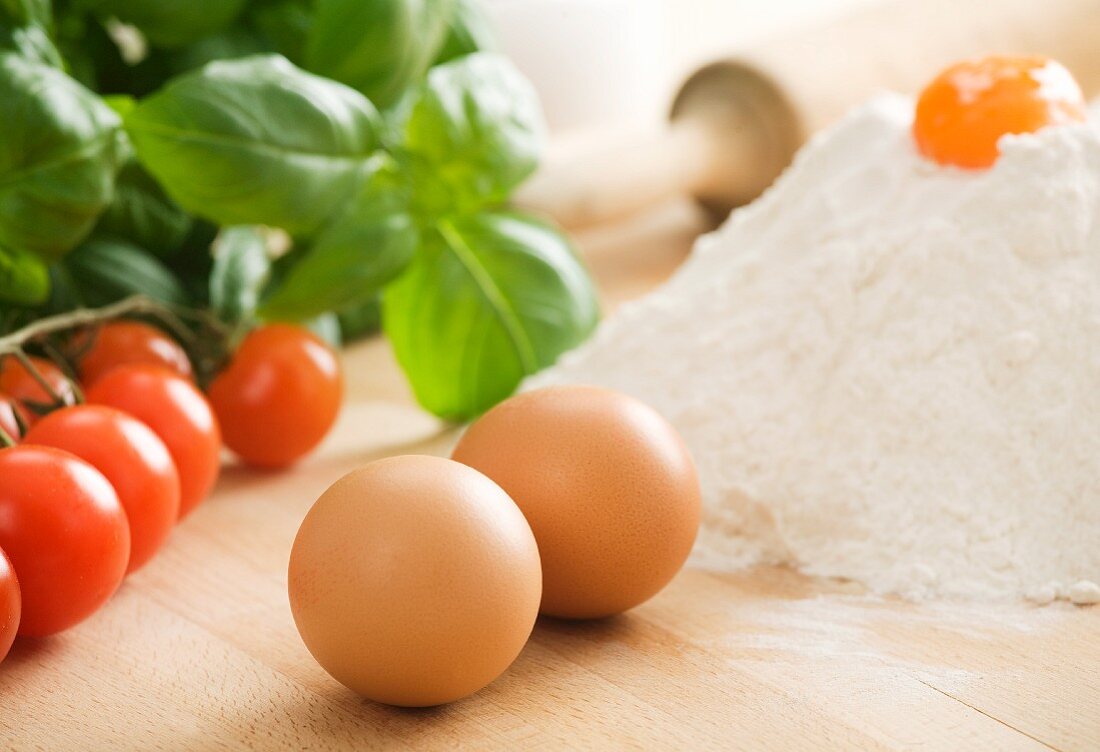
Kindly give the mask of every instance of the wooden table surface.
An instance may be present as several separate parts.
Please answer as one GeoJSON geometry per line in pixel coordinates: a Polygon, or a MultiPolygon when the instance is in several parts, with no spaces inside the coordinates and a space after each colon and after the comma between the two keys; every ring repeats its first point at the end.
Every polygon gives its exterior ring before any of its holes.
{"type": "MultiPolygon", "coordinates": [[[[443,453],[455,433],[414,408],[383,342],[375,341],[346,354],[351,380],[347,409],[323,450],[290,473],[267,475],[228,466],[215,496],[179,527],[158,559],[128,580],[104,610],[67,634],[36,642],[22,641],[0,668],[0,750],[353,749],[596,749],[925,750],[1100,750],[1100,608],[912,604],[875,600],[846,587],[771,568],[730,575],[685,570],[660,596],[626,615],[591,624],[541,620],[527,648],[507,674],[476,696],[450,706],[414,711],[389,708],[360,699],[329,678],[309,655],[293,627],[286,594],[286,567],[291,540],[310,504],[334,479],[364,462],[395,453],[443,453]]],[[[670,208],[668,216],[616,234],[588,235],[583,244],[612,303],[647,290],[679,261],[694,226],[684,209],[670,208]]]]}

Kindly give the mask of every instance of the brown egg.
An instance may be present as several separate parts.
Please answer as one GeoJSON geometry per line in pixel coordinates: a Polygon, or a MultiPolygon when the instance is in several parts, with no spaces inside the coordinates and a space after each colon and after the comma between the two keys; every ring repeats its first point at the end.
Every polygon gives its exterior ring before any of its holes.
{"type": "Polygon", "coordinates": [[[294,543],[289,566],[289,599],[295,622],[308,650],[333,677],[354,691],[376,701],[403,706],[429,706],[453,701],[474,693],[498,677],[516,658],[532,631],[540,602],[541,576],[538,551],[529,526],[512,500],[493,481],[465,466],[439,457],[405,456],[376,461],[343,477],[324,493],[305,517],[294,543]]]}
{"type": "Polygon", "coordinates": [[[481,471],[501,485],[523,511],[536,537],[543,565],[542,613],[567,618],[594,618],[619,613],[644,602],[661,590],[681,568],[693,545],[700,521],[700,491],[694,463],[675,429],[655,411],[631,397],[595,387],[563,385],[515,396],[488,412],[468,429],[453,453],[454,459],[481,471]]]}

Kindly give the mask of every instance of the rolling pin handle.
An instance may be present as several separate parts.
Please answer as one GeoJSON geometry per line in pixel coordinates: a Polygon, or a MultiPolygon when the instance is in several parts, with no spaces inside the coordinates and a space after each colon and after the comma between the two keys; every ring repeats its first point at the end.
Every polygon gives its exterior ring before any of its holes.
{"type": "Polygon", "coordinates": [[[687,189],[708,212],[716,223],[723,221],[732,209],[753,200],[769,186],[791,161],[806,135],[797,113],[778,85],[759,69],[737,60],[728,60],[709,64],[696,72],[684,83],[673,103],[670,116],[673,130],[689,128],[699,131],[698,143],[707,147],[707,154],[702,168],[695,172],[687,189]]]}
{"type": "Polygon", "coordinates": [[[774,179],[793,156],[802,138],[797,118],[777,87],[753,68],[729,61],[712,64],[692,75],[674,101],[668,126],[634,134],[612,134],[593,143],[563,149],[551,154],[540,171],[518,192],[517,205],[547,215],[568,228],[577,229],[621,219],[677,196],[694,195],[718,222],[733,208],[754,198],[774,179]]]}

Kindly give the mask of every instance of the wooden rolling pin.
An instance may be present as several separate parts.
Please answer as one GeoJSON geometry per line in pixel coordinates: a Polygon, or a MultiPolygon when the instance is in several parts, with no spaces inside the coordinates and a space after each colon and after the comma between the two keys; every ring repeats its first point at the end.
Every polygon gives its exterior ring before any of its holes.
{"type": "Polygon", "coordinates": [[[619,134],[613,143],[605,141],[563,153],[551,153],[542,168],[520,192],[518,204],[550,216],[569,228],[577,228],[620,219],[678,195],[692,195],[718,219],[763,191],[788,164],[805,139],[878,90],[916,92],[942,68],[960,59],[994,53],[1047,55],[1061,61],[1076,75],[1088,97],[1100,93],[1100,0],[887,0],[790,36],[778,38],[702,67],[685,82],[675,99],[667,129],[640,135],[619,134]]]}

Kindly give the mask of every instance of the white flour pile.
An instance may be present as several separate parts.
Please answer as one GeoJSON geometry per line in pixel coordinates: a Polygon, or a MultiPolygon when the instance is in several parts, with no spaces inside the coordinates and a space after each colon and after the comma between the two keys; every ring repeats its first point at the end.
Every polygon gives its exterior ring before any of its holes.
{"type": "Polygon", "coordinates": [[[894,96],[877,99],[810,144],[771,191],[700,242],[691,258],[666,286],[608,318],[591,343],[572,353],[535,383],[594,383],[625,391],[653,405],[676,425],[696,455],[707,507],[695,563],[729,569],[760,562],[789,562],[812,574],[854,579],[881,593],[967,599],[1100,600],[1100,442],[1100,131],[1079,125],[1006,140],[1005,153],[993,170],[966,173],[938,167],[917,155],[909,134],[913,102],[894,96]]]}

